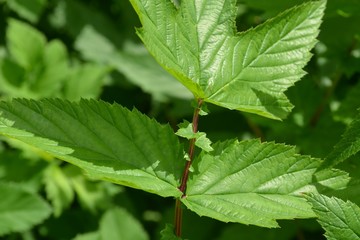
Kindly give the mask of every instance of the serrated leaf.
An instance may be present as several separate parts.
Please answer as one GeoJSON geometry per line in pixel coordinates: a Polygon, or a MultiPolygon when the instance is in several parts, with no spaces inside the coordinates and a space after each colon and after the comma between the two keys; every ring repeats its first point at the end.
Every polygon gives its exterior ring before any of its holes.
{"type": "Polygon", "coordinates": [[[312,204],[314,212],[315,212],[318,218],[318,221],[325,230],[326,231],[325,235],[327,239],[332,240],[349,240],[360,239],[360,208],[356,205],[350,201],[344,202],[344,201],[334,197],[329,197],[322,195],[317,194],[313,194],[308,197],[309,202],[312,204]]]}
{"type": "Polygon", "coordinates": [[[334,148],[325,159],[323,168],[324,167],[329,167],[334,166],[342,162],[351,156],[355,154],[360,151],[360,112],[359,112],[355,119],[354,119],[348,127],[345,132],[342,136],[342,138],[334,147],[334,148]]]}
{"type": "Polygon", "coordinates": [[[11,184],[7,184],[1,183],[0,186],[1,197],[0,200],[0,236],[14,232],[25,231],[31,229],[34,225],[39,224],[45,220],[49,216],[51,212],[51,208],[49,206],[41,197],[36,194],[28,192],[21,188],[21,185],[11,184]]]}
{"type": "Polygon", "coordinates": [[[130,111],[116,104],[111,105],[102,101],[88,100],[83,100],[78,103],[73,103],[57,99],[37,101],[16,99],[9,102],[0,102],[0,134],[17,139],[46,151],[54,156],[69,162],[85,170],[91,177],[105,180],[157,194],[161,196],[180,196],[181,192],[177,189],[183,165],[183,150],[169,125],[163,126],[135,110],[130,111]]]}
{"type": "Polygon", "coordinates": [[[198,132],[196,138],[195,145],[200,148],[207,152],[213,151],[213,148],[211,146],[211,140],[206,137],[206,133],[200,132],[198,132]]]}
{"type": "Polygon", "coordinates": [[[100,235],[100,239],[106,240],[108,239],[129,240],[127,239],[141,240],[145,240],[149,239],[148,235],[142,226],[139,221],[126,211],[124,209],[116,208],[107,210],[100,221],[100,230],[99,228],[100,235]]]}
{"type": "Polygon", "coordinates": [[[263,116],[278,119],[284,118],[292,106],[283,92],[301,78],[305,74],[302,69],[310,58],[310,49],[314,46],[325,5],[325,1],[309,2],[297,7],[293,8],[255,28],[239,34],[236,31],[234,23],[236,15],[236,0],[216,0],[182,1],[178,8],[171,0],[155,0],[150,2],[146,0],[130,0],[142,23],[142,28],[138,29],[138,34],[150,52],[164,68],[172,74],[192,92],[197,98],[201,98],[208,102],[228,108],[259,114],[263,116]]]}
{"type": "Polygon", "coordinates": [[[179,124],[178,125],[179,128],[175,134],[181,137],[188,139],[192,139],[196,137],[196,133],[193,132],[193,124],[185,120],[185,121],[179,124]]]}
{"type": "Polygon", "coordinates": [[[199,132],[199,131],[195,133],[193,131],[193,124],[188,122],[189,121],[185,121],[182,123],[178,124],[179,128],[177,132],[175,134],[181,137],[189,139],[196,139],[195,141],[195,145],[200,148],[208,152],[212,151],[213,149],[211,146],[211,140],[206,137],[206,133],[202,132],[199,132]]]}
{"type": "Polygon", "coordinates": [[[241,141],[230,141],[214,145],[214,152],[207,154],[203,153],[194,163],[198,163],[193,174],[191,172],[186,192],[186,197],[181,199],[188,208],[198,214],[214,218],[221,221],[256,225],[266,227],[277,227],[276,219],[289,219],[314,217],[311,207],[302,196],[304,192],[317,192],[313,182],[313,175],[320,164],[320,160],[296,154],[294,147],[272,143],[262,143],[258,140],[241,141]]]}

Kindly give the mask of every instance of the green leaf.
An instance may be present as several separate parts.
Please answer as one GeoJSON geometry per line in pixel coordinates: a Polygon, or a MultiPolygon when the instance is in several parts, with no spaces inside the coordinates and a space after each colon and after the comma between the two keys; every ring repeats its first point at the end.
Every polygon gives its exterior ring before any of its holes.
{"type": "Polygon", "coordinates": [[[54,94],[58,94],[61,90],[62,85],[64,81],[68,78],[68,56],[67,52],[66,47],[61,41],[57,40],[53,40],[46,44],[44,49],[44,53],[42,57],[42,61],[39,62],[41,71],[36,72],[37,76],[31,79],[32,71],[28,73],[28,79],[34,80],[30,87],[31,91],[37,92],[41,97],[54,97],[54,94]]]}
{"type": "Polygon", "coordinates": [[[36,194],[28,192],[21,188],[21,185],[11,184],[7,184],[1,183],[0,186],[1,197],[0,202],[0,236],[14,232],[25,231],[31,229],[35,225],[39,224],[49,217],[51,210],[49,206],[41,197],[36,194]]]}
{"type": "Polygon", "coordinates": [[[23,68],[28,69],[42,61],[42,57],[46,41],[45,36],[40,32],[28,24],[22,22],[14,19],[8,19],[8,27],[6,35],[7,39],[7,44],[10,54],[23,68]],[[23,40],[26,39],[26,41],[23,40]]]}
{"type": "Polygon", "coordinates": [[[196,135],[197,135],[196,138],[195,145],[200,148],[207,152],[213,151],[213,148],[211,146],[211,140],[206,137],[206,133],[201,132],[197,132],[196,135]]]}
{"type": "Polygon", "coordinates": [[[348,125],[353,121],[357,114],[357,110],[360,106],[359,100],[360,92],[360,83],[359,81],[356,85],[351,87],[348,92],[346,96],[342,101],[339,108],[334,114],[336,119],[341,121],[348,125]]]}
{"type": "Polygon", "coordinates": [[[320,164],[320,160],[296,154],[294,147],[272,143],[262,143],[258,140],[241,141],[230,141],[214,145],[214,152],[200,155],[199,159],[195,159],[195,172],[191,173],[186,192],[186,197],[181,199],[188,208],[198,214],[214,218],[221,221],[256,225],[266,227],[277,227],[276,219],[310,218],[315,216],[310,206],[302,196],[304,192],[312,192],[316,191],[313,181],[313,175],[320,164]]]}
{"type": "Polygon", "coordinates": [[[38,98],[60,96],[62,85],[68,74],[68,57],[65,45],[60,40],[53,40],[47,43],[45,36],[36,29],[27,24],[10,18],[7,30],[7,46],[9,54],[0,63],[1,70],[0,79],[0,90],[12,97],[20,96],[30,98],[38,98]],[[28,42],[23,40],[28,38],[28,42]]]}
{"type": "Polygon", "coordinates": [[[126,240],[130,239],[139,240],[145,240],[149,238],[146,232],[137,219],[124,210],[119,208],[115,208],[107,210],[103,216],[100,222],[100,239],[106,240],[107,239],[111,239],[126,240]]]}
{"type": "Polygon", "coordinates": [[[80,98],[98,98],[101,92],[105,77],[110,72],[110,67],[92,63],[88,63],[83,65],[78,66],[71,71],[66,82],[65,81],[64,94],[65,98],[72,101],[76,100],[80,100],[80,98]]]}
{"type": "Polygon", "coordinates": [[[44,181],[47,198],[51,200],[54,210],[54,216],[59,217],[66,208],[68,208],[74,199],[74,192],[70,181],[60,167],[56,164],[51,164],[48,168],[46,172],[44,181]]]}
{"type": "Polygon", "coordinates": [[[189,91],[169,74],[161,68],[142,45],[127,42],[122,50],[118,49],[106,38],[91,27],[86,26],[80,34],[75,43],[76,49],[81,52],[85,59],[99,63],[106,64],[111,66],[126,76],[130,82],[140,87],[145,92],[151,94],[157,100],[164,101],[169,97],[173,97],[183,99],[190,99],[194,97],[189,91]]]}
{"type": "Polygon", "coordinates": [[[47,163],[43,160],[23,158],[24,152],[11,151],[5,151],[0,153],[0,181],[12,182],[21,184],[22,188],[34,193],[39,191],[43,184],[44,173],[47,167],[47,163]]]}
{"type": "Polygon", "coordinates": [[[33,23],[37,22],[47,2],[47,0],[35,0],[31,1],[23,0],[7,0],[7,5],[8,3],[9,8],[16,12],[22,17],[33,23]]]}
{"type": "Polygon", "coordinates": [[[359,112],[355,119],[354,119],[348,127],[343,135],[341,140],[335,145],[333,150],[330,152],[325,161],[323,167],[329,167],[334,166],[342,162],[351,156],[355,154],[360,151],[360,112],[359,112]]]}
{"type": "Polygon", "coordinates": [[[160,232],[161,236],[161,240],[180,240],[183,238],[177,237],[174,233],[174,226],[170,224],[166,224],[165,228],[160,232]]]}
{"type": "Polygon", "coordinates": [[[73,240],[103,240],[100,237],[100,233],[98,232],[89,232],[91,233],[80,234],[76,236],[73,240]]]}
{"type": "Polygon", "coordinates": [[[325,6],[325,1],[309,2],[297,7],[293,8],[255,28],[239,34],[236,32],[234,23],[236,15],[236,0],[182,1],[178,8],[169,0],[155,0],[150,2],[146,0],[130,0],[142,23],[142,28],[138,29],[138,34],[150,52],[164,68],[172,74],[192,92],[197,98],[201,98],[208,102],[228,108],[259,114],[268,118],[281,119],[293,108],[283,92],[301,78],[305,73],[302,69],[311,57],[310,50],[314,45],[325,6]]]}
{"type": "Polygon", "coordinates": [[[180,196],[181,192],[177,189],[183,166],[183,150],[169,125],[163,126],[143,115],[136,110],[130,111],[116,104],[111,105],[101,101],[83,100],[78,103],[73,103],[58,99],[37,101],[17,99],[9,102],[0,102],[0,134],[19,140],[46,151],[54,156],[69,162],[85,170],[91,177],[105,180],[157,194],[161,196],[180,196]]]}
{"type": "Polygon", "coordinates": [[[356,205],[349,201],[345,202],[337,198],[333,197],[329,197],[322,195],[316,194],[312,194],[307,198],[312,205],[314,211],[318,217],[318,221],[325,230],[326,231],[325,235],[327,239],[332,240],[347,240],[360,239],[360,208],[356,205]]]}
{"type": "Polygon", "coordinates": [[[193,131],[193,124],[188,122],[189,121],[184,121],[184,122],[178,125],[180,127],[176,133],[175,134],[182,137],[189,139],[196,139],[195,144],[195,145],[204,150],[208,152],[212,151],[214,149],[211,147],[211,143],[213,143],[206,137],[206,133],[202,132],[199,132],[199,131],[195,133],[193,131]]]}
{"type": "Polygon", "coordinates": [[[83,175],[80,169],[72,165],[68,165],[64,170],[66,174],[71,180],[72,186],[77,196],[78,201],[82,207],[82,208],[86,209],[95,214],[98,209],[107,209],[113,205],[112,198],[117,194],[122,191],[122,187],[108,182],[100,181],[91,181],[83,175]]]}

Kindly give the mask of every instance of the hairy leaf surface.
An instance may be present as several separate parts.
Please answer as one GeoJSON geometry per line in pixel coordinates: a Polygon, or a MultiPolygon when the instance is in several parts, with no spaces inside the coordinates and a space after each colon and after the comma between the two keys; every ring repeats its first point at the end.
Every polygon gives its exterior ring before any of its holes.
{"type": "Polygon", "coordinates": [[[201,215],[208,216],[226,222],[236,222],[267,227],[277,227],[276,219],[310,218],[315,216],[310,206],[302,196],[302,192],[311,192],[316,191],[313,181],[313,175],[320,164],[320,160],[296,154],[294,147],[272,143],[261,143],[257,140],[241,141],[235,141],[222,143],[214,145],[214,152],[202,155],[195,161],[200,163],[194,167],[194,171],[190,176],[186,193],[186,197],[181,200],[190,209],[201,215]]]}
{"type": "Polygon", "coordinates": [[[303,68],[311,56],[309,52],[314,45],[325,6],[325,1],[309,2],[289,10],[269,21],[245,32],[237,33],[235,28],[236,6],[236,0],[216,0],[182,1],[178,7],[171,0],[130,0],[139,17],[143,27],[138,30],[138,34],[150,52],[164,68],[171,73],[191,91],[198,98],[202,98],[208,102],[228,108],[259,114],[271,118],[280,119],[285,117],[292,107],[284,92],[304,75],[303,68]]]}
{"type": "Polygon", "coordinates": [[[130,111],[116,104],[111,105],[100,101],[88,100],[83,100],[78,103],[73,103],[57,99],[37,101],[16,99],[10,102],[0,102],[0,133],[27,143],[44,150],[57,157],[78,166],[83,169],[92,177],[97,178],[140,189],[163,196],[177,196],[181,194],[177,188],[183,164],[183,156],[182,149],[175,135],[170,127],[161,125],[135,110],[130,111]]]}
{"type": "Polygon", "coordinates": [[[322,195],[317,194],[313,194],[308,198],[312,206],[314,211],[318,217],[318,221],[325,230],[326,231],[325,235],[328,240],[343,240],[360,239],[360,208],[356,205],[350,201],[344,202],[343,200],[333,197],[329,197],[322,195]]]}

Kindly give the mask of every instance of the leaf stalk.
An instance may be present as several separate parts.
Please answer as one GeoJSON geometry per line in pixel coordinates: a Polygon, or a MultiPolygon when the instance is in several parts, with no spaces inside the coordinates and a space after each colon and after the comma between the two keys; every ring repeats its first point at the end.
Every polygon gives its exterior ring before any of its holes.
{"type": "MultiPolygon", "coordinates": [[[[190,168],[194,158],[195,148],[195,143],[196,139],[195,138],[190,140],[188,153],[189,159],[186,163],[182,177],[181,182],[179,189],[182,193],[182,198],[186,197],[185,193],[188,179],[190,171],[190,168]]],[[[175,210],[175,232],[176,236],[181,237],[182,221],[182,212],[181,203],[180,199],[176,199],[175,210]]],[[[197,106],[194,111],[192,122],[192,129],[195,134],[198,131],[199,115],[203,101],[203,99],[198,99],[197,102],[197,106]]]]}

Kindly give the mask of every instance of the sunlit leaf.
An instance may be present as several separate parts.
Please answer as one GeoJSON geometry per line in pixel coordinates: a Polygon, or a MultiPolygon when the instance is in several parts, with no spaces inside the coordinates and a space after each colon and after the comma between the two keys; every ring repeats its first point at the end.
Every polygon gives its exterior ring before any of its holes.
{"type": "MultiPolygon", "coordinates": [[[[215,144],[213,153],[203,154],[194,161],[199,162],[194,172],[190,174],[186,196],[182,201],[187,207],[200,215],[211,217],[226,222],[235,222],[266,227],[277,227],[276,219],[310,218],[314,216],[310,206],[303,197],[304,192],[316,192],[313,175],[322,161],[310,157],[296,154],[294,147],[272,143],[261,143],[257,140],[237,141],[215,144]]],[[[329,173],[329,178],[333,175],[329,173]]],[[[346,180],[343,185],[347,184],[346,180]]]]}
{"type": "Polygon", "coordinates": [[[138,29],[138,34],[150,52],[164,68],[172,74],[192,92],[197,98],[201,98],[208,102],[228,108],[259,114],[266,117],[277,119],[284,118],[293,107],[283,92],[301,78],[305,73],[302,69],[311,57],[310,50],[315,44],[325,5],[325,1],[309,2],[294,8],[255,28],[242,33],[236,33],[234,22],[236,15],[236,0],[182,1],[178,8],[172,1],[156,0],[150,2],[146,0],[131,0],[142,24],[142,28],[138,29]]]}
{"type": "Polygon", "coordinates": [[[182,193],[178,189],[179,180],[183,165],[183,152],[177,138],[169,126],[163,126],[134,110],[130,111],[116,104],[111,105],[100,101],[88,100],[83,100],[79,103],[73,103],[66,101],[56,99],[43,101],[21,100],[16,100],[0,103],[0,133],[6,136],[17,139],[44,150],[57,157],[78,166],[86,171],[91,177],[105,180],[154,193],[163,196],[178,196],[182,193]]]}
{"type": "Polygon", "coordinates": [[[329,197],[322,195],[316,194],[312,194],[308,199],[312,205],[315,212],[318,218],[318,221],[325,230],[325,235],[328,240],[345,240],[360,239],[360,208],[356,205],[349,201],[345,202],[337,198],[333,197],[329,197]]]}

